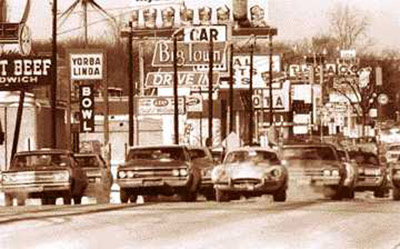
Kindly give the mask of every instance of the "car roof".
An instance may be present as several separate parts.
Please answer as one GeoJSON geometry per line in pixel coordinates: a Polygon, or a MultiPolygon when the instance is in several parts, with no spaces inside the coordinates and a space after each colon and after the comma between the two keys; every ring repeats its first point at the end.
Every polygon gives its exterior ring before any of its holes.
{"type": "Polygon", "coordinates": [[[74,157],[87,157],[91,156],[89,157],[98,156],[98,154],[94,153],[74,153],[74,157]]]}
{"type": "Polygon", "coordinates": [[[197,149],[208,150],[208,147],[204,146],[191,145],[187,145],[189,146],[185,146],[190,150],[191,149],[197,149]]]}
{"type": "Polygon", "coordinates": [[[133,149],[146,149],[163,148],[183,148],[188,146],[184,145],[180,145],[172,144],[170,145],[150,145],[138,146],[134,146],[129,148],[130,150],[133,149]]]}
{"type": "Polygon", "coordinates": [[[328,143],[324,143],[310,142],[306,142],[300,143],[296,142],[294,143],[289,143],[285,144],[282,146],[283,148],[288,147],[327,147],[338,148],[332,144],[328,143]]]}
{"type": "Polygon", "coordinates": [[[35,154],[39,155],[52,154],[72,154],[72,152],[68,150],[62,149],[40,149],[40,150],[22,151],[16,153],[16,155],[30,155],[35,154]]]}
{"type": "Polygon", "coordinates": [[[276,153],[276,150],[272,149],[272,148],[256,146],[244,146],[246,147],[241,147],[234,149],[230,150],[229,153],[231,152],[244,151],[251,151],[249,150],[261,151],[272,152],[276,153]]]}

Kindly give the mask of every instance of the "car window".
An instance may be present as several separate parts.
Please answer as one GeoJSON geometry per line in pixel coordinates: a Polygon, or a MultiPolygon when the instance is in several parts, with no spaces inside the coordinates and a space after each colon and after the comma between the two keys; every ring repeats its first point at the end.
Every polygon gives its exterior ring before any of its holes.
{"type": "Polygon", "coordinates": [[[29,168],[52,167],[65,167],[70,165],[69,155],[65,154],[31,154],[29,155],[16,155],[13,160],[11,164],[11,168],[13,169],[22,168],[29,168]]]}
{"type": "Polygon", "coordinates": [[[273,164],[279,164],[280,162],[275,152],[263,151],[259,150],[257,151],[235,151],[231,152],[226,156],[225,163],[234,163],[253,162],[267,162],[273,164]]]}
{"type": "Polygon", "coordinates": [[[296,147],[298,146],[294,147],[287,147],[283,149],[282,154],[282,158],[286,160],[337,160],[337,155],[334,150],[330,147],[326,146],[302,146],[296,147]]]}
{"type": "Polygon", "coordinates": [[[161,148],[152,148],[134,149],[130,150],[130,151],[127,157],[127,161],[138,160],[142,159],[143,160],[169,161],[177,161],[175,160],[185,161],[186,158],[184,153],[183,148],[175,147],[165,147],[161,148]]]}
{"type": "Polygon", "coordinates": [[[192,160],[194,160],[200,158],[201,158],[213,161],[212,160],[212,158],[211,154],[207,153],[204,149],[198,148],[191,148],[193,149],[189,149],[190,156],[192,160]]]}
{"type": "Polygon", "coordinates": [[[389,146],[388,150],[393,151],[400,151],[400,145],[392,145],[394,146],[389,146]]]}
{"type": "Polygon", "coordinates": [[[75,158],[77,162],[80,167],[90,167],[97,168],[101,166],[101,165],[98,160],[96,156],[77,156],[75,158]]]}
{"type": "Polygon", "coordinates": [[[355,160],[358,164],[371,164],[378,165],[379,163],[378,157],[374,154],[370,153],[356,152],[353,152],[349,153],[351,158],[355,160]]]}

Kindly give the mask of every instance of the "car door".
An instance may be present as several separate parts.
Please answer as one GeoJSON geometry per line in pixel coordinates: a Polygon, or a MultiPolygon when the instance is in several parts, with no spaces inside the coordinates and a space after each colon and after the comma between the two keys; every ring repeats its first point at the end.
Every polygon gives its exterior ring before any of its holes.
{"type": "Polygon", "coordinates": [[[74,195],[78,195],[82,193],[86,188],[88,184],[88,179],[86,174],[82,168],[78,166],[78,164],[75,159],[71,154],[70,156],[70,160],[71,168],[73,169],[74,173],[74,180],[75,184],[73,192],[74,195]]]}

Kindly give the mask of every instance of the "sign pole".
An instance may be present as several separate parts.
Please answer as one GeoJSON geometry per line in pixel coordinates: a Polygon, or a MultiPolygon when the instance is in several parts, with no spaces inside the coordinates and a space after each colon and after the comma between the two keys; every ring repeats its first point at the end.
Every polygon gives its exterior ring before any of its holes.
{"type": "Polygon", "coordinates": [[[249,146],[252,146],[253,142],[253,119],[254,115],[253,110],[253,99],[252,101],[253,93],[253,61],[254,47],[254,43],[252,43],[250,47],[250,61],[249,84],[250,103],[249,118],[249,146]]]}
{"type": "Polygon", "coordinates": [[[269,38],[269,125],[271,130],[273,123],[273,102],[272,97],[273,99],[272,90],[272,65],[273,67],[272,58],[273,49],[272,42],[272,36],[270,33],[269,38]]]}
{"type": "Polygon", "coordinates": [[[51,145],[52,143],[52,148],[56,148],[57,146],[57,133],[56,126],[57,128],[56,119],[57,115],[56,114],[56,108],[57,100],[56,102],[57,94],[57,0],[53,0],[53,15],[52,38],[52,73],[53,81],[51,85],[51,109],[52,123],[51,134],[52,140],[51,145]]]}
{"type": "Polygon", "coordinates": [[[23,106],[25,95],[25,89],[22,89],[20,92],[19,104],[18,106],[16,123],[13,142],[11,154],[11,160],[12,160],[17,150],[18,143],[20,131],[21,122],[23,111],[23,106]]]}
{"type": "Polygon", "coordinates": [[[234,102],[234,98],[233,93],[234,95],[233,88],[233,65],[234,47],[232,42],[230,45],[230,50],[231,54],[230,58],[230,62],[229,69],[230,67],[229,78],[229,105],[230,109],[229,118],[229,133],[233,132],[233,127],[234,113],[233,108],[234,102]]]}
{"type": "Polygon", "coordinates": [[[179,144],[179,124],[178,95],[178,80],[177,59],[177,38],[175,34],[173,37],[173,68],[174,72],[173,77],[173,86],[174,106],[174,142],[175,144],[179,144]]]}
{"type": "Polygon", "coordinates": [[[135,89],[134,91],[133,76],[133,58],[132,37],[132,21],[129,22],[129,27],[130,31],[128,39],[128,71],[128,88],[129,94],[128,99],[129,109],[128,107],[129,115],[129,146],[133,146],[134,144],[134,123],[133,119],[134,101],[134,95],[135,89]]]}
{"type": "Polygon", "coordinates": [[[208,95],[209,108],[208,125],[208,142],[205,146],[212,147],[213,141],[213,133],[212,135],[213,129],[213,100],[212,96],[213,92],[213,63],[214,65],[213,58],[214,51],[213,44],[213,36],[210,36],[209,45],[209,72],[208,76],[209,80],[208,95]]]}

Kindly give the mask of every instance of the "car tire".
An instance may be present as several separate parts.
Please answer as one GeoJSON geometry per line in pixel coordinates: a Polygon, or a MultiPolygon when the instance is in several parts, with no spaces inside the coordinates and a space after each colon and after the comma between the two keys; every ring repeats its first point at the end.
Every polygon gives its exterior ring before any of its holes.
{"type": "Polygon", "coordinates": [[[228,202],[229,200],[229,193],[226,192],[222,190],[218,189],[216,189],[216,201],[219,202],[228,202]]]}
{"type": "Polygon", "coordinates": [[[10,194],[5,193],[4,195],[5,197],[4,202],[6,207],[7,206],[13,206],[13,196],[10,194]]]}
{"type": "Polygon", "coordinates": [[[384,198],[385,196],[385,190],[383,189],[378,189],[374,191],[374,197],[377,198],[384,198]]]}
{"type": "Polygon", "coordinates": [[[215,191],[213,190],[214,191],[210,191],[205,194],[204,195],[207,201],[215,201],[216,199],[215,191]]]}
{"type": "Polygon", "coordinates": [[[26,199],[22,197],[17,197],[17,205],[20,206],[24,206],[25,204],[26,199]]]}
{"type": "Polygon", "coordinates": [[[400,200],[400,189],[396,187],[393,187],[393,200],[397,200],[396,201],[400,200]]]}
{"type": "Polygon", "coordinates": [[[122,188],[120,190],[120,202],[123,203],[128,203],[129,197],[128,191],[126,189],[122,188]]]}
{"type": "Polygon", "coordinates": [[[344,188],[346,189],[343,189],[342,193],[342,197],[345,198],[350,199],[354,199],[355,195],[355,193],[353,189],[349,188],[344,188]]]}
{"type": "Polygon", "coordinates": [[[343,196],[342,194],[342,190],[341,192],[338,187],[330,186],[324,186],[323,189],[323,194],[325,198],[330,198],[332,200],[341,200],[343,196]]]}
{"type": "Polygon", "coordinates": [[[73,197],[73,198],[75,206],[76,205],[77,205],[81,204],[82,198],[82,196],[77,196],[73,197]]]}
{"type": "Polygon", "coordinates": [[[52,198],[54,197],[50,198],[47,198],[47,201],[49,205],[56,205],[56,198],[52,198]]]}
{"type": "Polygon", "coordinates": [[[279,190],[273,194],[273,201],[276,202],[285,202],[287,198],[287,194],[286,189],[282,189],[280,190],[279,190]]]}
{"type": "Polygon", "coordinates": [[[189,191],[187,191],[181,195],[181,199],[186,202],[193,202],[197,201],[197,192],[193,192],[188,190],[189,191]]]}
{"type": "Polygon", "coordinates": [[[137,197],[139,197],[135,194],[133,194],[129,196],[129,199],[130,203],[136,203],[137,201],[137,197]]]}

